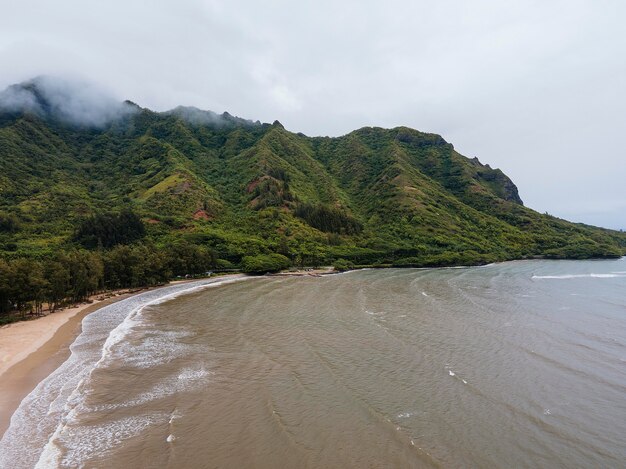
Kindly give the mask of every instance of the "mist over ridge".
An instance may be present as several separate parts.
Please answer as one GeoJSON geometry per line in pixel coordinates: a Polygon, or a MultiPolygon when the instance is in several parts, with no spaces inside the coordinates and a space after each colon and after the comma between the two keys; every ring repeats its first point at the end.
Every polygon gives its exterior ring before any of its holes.
{"type": "Polygon", "coordinates": [[[103,88],[86,81],[55,76],[42,75],[21,83],[10,86],[0,93],[0,109],[10,113],[31,113],[46,118],[54,118],[64,122],[79,126],[94,127],[102,127],[116,120],[121,119],[138,111],[137,107],[128,102],[121,102],[106,92],[103,88]]]}

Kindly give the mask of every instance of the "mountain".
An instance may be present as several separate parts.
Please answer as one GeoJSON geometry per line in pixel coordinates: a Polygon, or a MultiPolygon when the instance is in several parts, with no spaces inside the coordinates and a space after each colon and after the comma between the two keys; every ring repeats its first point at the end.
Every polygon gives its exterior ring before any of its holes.
{"type": "Polygon", "coordinates": [[[128,101],[121,103],[82,87],[41,77],[0,92],[0,257],[44,257],[79,246],[95,249],[142,240],[161,250],[184,243],[204,246],[225,264],[239,265],[245,255],[281,253],[295,263],[318,264],[344,259],[355,264],[414,265],[473,264],[538,256],[565,258],[618,257],[626,252],[626,234],[566,221],[525,208],[514,183],[500,170],[461,155],[440,136],[402,127],[390,129],[366,127],[340,137],[311,137],[287,131],[278,121],[269,124],[182,106],[167,112],[153,112],[128,101]],[[120,231],[135,214],[141,226],[132,237],[120,231]]]}

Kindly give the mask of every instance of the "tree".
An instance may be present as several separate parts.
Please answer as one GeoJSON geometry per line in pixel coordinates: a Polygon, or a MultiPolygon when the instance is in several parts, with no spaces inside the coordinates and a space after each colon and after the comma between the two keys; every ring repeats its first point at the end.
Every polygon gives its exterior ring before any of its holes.
{"type": "Polygon", "coordinates": [[[271,272],[277,272],[289,267],[291,264],[290,260],[286,257],[280,254],[264,254],[253,256],[247,256],[242,259],[242,270],[247,273],[254,274],[261,274],[271,272]]]}
{"type": "Polygon", "coordinates": [[[29,308],[31,312],[41,312],[47,286],[47,284],[42,272],[41,264],[31,259],[19,258],[11,262],[9,273],[9,296],[15,305],[17,310],[23,313],[29,308]]]}
{"type": "Polygon", "coordinates": [[[106,248],[110,248],[120,244],[129,244],[144,237],[145,233],[145,228],[140,218],[130,208],[125,208],[119,213],[102,213],[96,214],[83,220],[74,235],[74,239],[86,248],[93,249],[102,247],[106,248]]]}
{"type": "Polygon", "coordinates": [[[13,309],[12,297],[11,296],[12,291],[10,286],[11,284],[11,266],[4,260],[0,258],[0,313],[5,313],[13,309]]]}
{"type": "Polygon", "coordinates": [[[0,212],[0,233],[4,232],[5,233],[14,233],[18,231],[20,227],[18,218],[14,214],[10,213],[0,212]]]}
{"type": "Polygon", "coordinates": [[[327,206],[320,204],[299,204],[296,208],[294,214],[304,220],[311,226],[321,231],[325,232],[351,235],[360,233],[362,230],[362,225],[342,209],[327,206]]]}
{"type": "Polygon", "coordinates": [[[337,259],[333,264],[334,271],[335,270],[339,272],[343,272],[351,269],[354,267],[353,263],[347,260],[343,259],[337,259]]]}
{"type": "Polygon", "coordinates": [[[174,276],[194,275],[201,274],[216,267],[217,257],[215,251],[206,247],[193,244],[183,241],[170,246],[168,250],[168,266],[174,276]]]}
{"type": "MultiPolygon", "coordinates": [[[[44,275],[47,281],[47,288],[46,297],[52,312],[56,310],[59,305],[63,303],[66,299],[70,290],[70,273],[67,262],[56,260],[46,262],[44,269],[44,275]]],[[[64,261],[66,256],[61,256],[64,261]]]]}

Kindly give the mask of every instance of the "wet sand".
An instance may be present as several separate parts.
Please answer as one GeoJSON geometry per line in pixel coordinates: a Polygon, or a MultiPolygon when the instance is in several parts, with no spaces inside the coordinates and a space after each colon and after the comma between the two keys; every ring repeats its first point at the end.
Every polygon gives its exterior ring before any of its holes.
{"type": "Polygon", "coordinates": [[[80,332],[82,319],[87,315],[102,307],[128,297],[134,293],[127,293],[100,301],[95,300],[90,304],[86,303],[33,320],[14,323],[0,328],[0,436],[6,431],[13,413],[23,398],[27,395],[47,376],[69,357],[69,347],[80,332]]]}
{"type": "Polygon", "coordinates": [[[272,274],[268,274],[268,276],[278,276],[293,277],[291,276],[302,277],[309,276],[318,277],[323,275],[327,275],[339,273],[332,267],[323,267],[325,268],[310,269],[287,270],[272,274]]]}

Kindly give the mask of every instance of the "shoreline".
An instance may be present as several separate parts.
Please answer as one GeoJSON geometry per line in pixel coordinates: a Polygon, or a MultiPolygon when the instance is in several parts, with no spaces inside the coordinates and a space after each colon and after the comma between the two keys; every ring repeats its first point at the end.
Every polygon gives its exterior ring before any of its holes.
{"type": "Polygon", "coordinates": [[[3,362],[0,366],[0,435],[3,435],[9,426],[12,415],[25,397],[42,381],[70,356],[70,347],[81,331],[82,320],[89,314],[103,307],[129,297],[139,292],[123,294],[88,304],[84,304],[32,320],[13,323],[0,329],[0,349],[5,348],[4,339],[13,336],[13,340],[3,352],[3,362]],[[15,354],[8,348],[17,346],[23,349],[15,354]],[[17,343],[21,337],[24,341],[17,343]],[[16,338],[16,330],[20,331],[16,338]]]}
{"type": "Polygon", "coordinates": [[[151,287],[138,290],[125,290],[114,292],[107,292],[110,296],[103,298],[107,293],[96,295],[90,298],[91,303],[84,303],[31,320],[14,322],[0,328],[0,440],[9,427],[12,416],[23,400],[42,381],[70,357],[70,346],[82,331],[82,319],[101,308],[144,292],[182,283],[189,283],[202,279],[191,279],[174,281],[162,286],[151,287]]]}
{"type": "Polygon", "coordinates": [[[276,277],[319,277],[339,273],[332,267],[323,267],[321,268],[310,268],[306,269],[286,270],[275,273],[266,274],[267,276],[276,277]]]}

